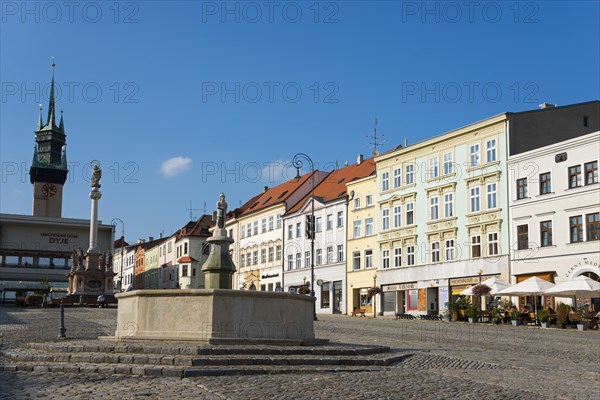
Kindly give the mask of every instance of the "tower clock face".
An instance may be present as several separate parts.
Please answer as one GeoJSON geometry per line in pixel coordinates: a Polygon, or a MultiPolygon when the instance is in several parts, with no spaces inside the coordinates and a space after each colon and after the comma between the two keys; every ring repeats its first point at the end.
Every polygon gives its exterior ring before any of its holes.
{"type": "Polygon", "coordinates": [[[50,197],[54,196],[57,192],[57,187],[53,184],[44,184],[42,188],[42,194],[48,197],[50,197]]]}

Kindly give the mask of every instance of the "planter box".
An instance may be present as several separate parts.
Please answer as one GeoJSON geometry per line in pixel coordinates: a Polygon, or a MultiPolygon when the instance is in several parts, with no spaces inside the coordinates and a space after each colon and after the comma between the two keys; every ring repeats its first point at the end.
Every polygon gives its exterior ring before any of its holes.
{"type": "Polygon", "coordinates": [[[468,318],[468,322],[470,323],[474,323],[474,318],[468,318]]]}
{"type": "Polygon", "coordinates": [[[512,325],[514,326],[521,325],[520,321],[516,320],[511,320],[512,325]]]}
{"type": "Polygon", "coordinates": [[[547,328],[549,327],[549,323],[547,322],[542,322],[540,323],[542,328],[547,328]]]}
{"type": "Polygon", "coordinates": [[[587,324],[577,324],[577,329],[581,331],[585,331],[589,329],[588,328],[587,324]]]}

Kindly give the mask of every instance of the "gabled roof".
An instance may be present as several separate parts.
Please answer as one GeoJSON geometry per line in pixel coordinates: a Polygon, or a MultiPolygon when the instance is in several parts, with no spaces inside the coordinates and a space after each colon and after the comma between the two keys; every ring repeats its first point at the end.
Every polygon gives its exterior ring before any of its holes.
{"type": "Polygon", "coordinates": [[[119,249],[123,247],[128,247],[129,245],[124,239],[123,237],[120,238],[114,241],[114,249],[119,249]]]}
{"type": "Polygon", "coordinates": [[[208,215],[204,215],[196,221],[191,221],[181,228],[176,232],[177,240],[187,237],[207,237],[211,236],[209,231],[210,227],[214,225],[214,223],[212,220],[212,216],[208,215]]]}
{"type": "Polygon", "coordinates": [[[254,202],[240,214],[243,216],[248,215],[275,205],[283,203],[300,187],[318,171],[314,171],[303,175],[298,179],[292,179],[286,182],[271,188],[269,188],[259,195],[258,198],[253,198],[254,202]]]}
{"type": "Polygon", "coordinates": [[[246,210],[258,200],[262,194],[263,193],[259,193],[251,198],[239,207],[232,210],[227,213],[227,220],[230,220],[238,217],[246,210]]]}
{"type": "MultiPolygon", "coordinates": [[[[375,173],[375,165],[374,158],[370,158],[363,161],[359,164],[355,164],[333,171],[315,188],[314,192],[315,198],[322,203],[326,203],[346,196],[347,192],[346,184],[356,179],[360,179],[371,175],[375,173]]],[[[299,211],[311,199],[311,193],[309,193],[299,202],[288,211],[285,215],[299,211]]]]}
{"type": "Polygon", "coordinates": [[[153,247],[160,245],[163,241],[167,240],[167,238],[160,238],[154,240],[136,244],[131,246],[136,248],[136,253],[138,249],[140,249],[147,250],[153,247]]]}

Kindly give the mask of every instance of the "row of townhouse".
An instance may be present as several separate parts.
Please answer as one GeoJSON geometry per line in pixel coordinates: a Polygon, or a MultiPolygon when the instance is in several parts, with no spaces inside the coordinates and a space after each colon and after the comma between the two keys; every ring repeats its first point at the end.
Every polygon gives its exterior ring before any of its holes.
{"type": "Polygon", "coordinates": [[[199,288],[204,288],[204,277],[201,271],[201,267],[208,255],[208,247],[205,240],[211,235],[209,229],[213,225],[211,216],[205,215],[195,221],[191,221],[168,237],[160,237],[156,239],[149,237],[148,241],[140,239],[136,244],[128,245],[122,237],[115,242],[113,257],[113,270],[116,274],[115,281],[116,290],[152,289],[199,288]]]}
{"type": "MultiPolygon", "coordinates": [[[[598,155],[600,151],[600,101],[560,107],[546,106],[539,110],[501,114],[408,146],[400,146],[369,159],[358,156],[357,163],[329,172],[313,171],[263,191],[228,213],[225,228],[234,241],[230,250],[237,269],[233,279],[233,289],[297,292],[311,281],[311,263],[314,267],[316,309],[317,313],[349,313],[356,308],[383,315],[440,313],[464,289],[490,276],[516,283],[535,275],[556,284],[583,274],[599,280],[600,188],[598,181],[598,155]],[[308,235],[308,217],[314,212],[314,253],[308,235]],[[371,287],[377,287],[383,292],[372,298],[367,294],[371,287]]],[[[188,224],[169,237],[130,246],[115,246],[114,264],[118,282],[125,288],[203,288],[203,275],[200,268],[207,255],[206,241],[212,221],[208,215],[188,224]]],[[[519,298],[522,303],[542,302],[541,298],[519,298]]]]}
{"type": "MultiPolygon", "coordinates": [[[[600,101],[561,107],[551,107],[526,112],[501,114],[406,147],[399,147],[375,158],[376,175],[347,184],[352,195],[348,212],[347,313],[358,307],[385,315],[397,313],[438,314],[464,289],[489,277],[497,277],[515,284],[534,275],[557,284],[583,274],[599,280],[600,188],[598,182],[598,159],[600,152],[600,101]],[[366,291],[375,285],[383,291],[375,300],[376,311],[366,291]]],[[[541,305],[542,299],[522,297],[518,302],[541,305]]],[[[596,308],[600,308],[599,299],[593,299],[596,308]]]]}
{"type": "MultiPolygon", "coordinates": [[[[501,114],[405,147],[400,146],[385,153],[329,173],[318,171],[265,190],[231,213],[226,225],[230,235],[237,241],[231,251],[238,270],[234,277],[234,289],[296,292],[310,281],[310,267],[313,262],[317,313],[349,313],[357,307],[388,316],[395,313],[437,314],[464,289],[491,276],[515,283],[534,275],[556,283],[584,274],[598,279],[599,197],[598,172],[600,101],[561,107],[546,106],[540,110],[501,114]],[[307,218],[314,211],[315,218],[314,254],[307,234],[307,218]],[[374,299],[367,295],[370,287],[379,287],[383,292],[374,299]]],[[[520,298],[521,302],[541,302],[541,298],[520,298]]]]}

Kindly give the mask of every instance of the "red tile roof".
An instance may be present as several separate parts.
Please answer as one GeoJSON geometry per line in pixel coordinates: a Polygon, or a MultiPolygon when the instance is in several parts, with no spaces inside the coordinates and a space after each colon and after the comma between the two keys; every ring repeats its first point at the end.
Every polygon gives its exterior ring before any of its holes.
{"type": "MultiPolygon", "coordinates": [[[[346,195],[347,190],[346,183],[369,176],[375,173],[375,165],[374,158],[370,158],[363,161],[359,164],[355,164],[339,169],[333,171],[315,188],[314,192],[315,198],[324,203],[338,199],[346,195]]],[[[309,192],[303,199],[290,209],[287,213],[292,213],[301,209],[312,196],[309,192]]]]}
{"type": "Polygon", "coordinates": [[[258,198],[253,198],[254,202],[240,214],[245,216],[277,204],[283,203],[314,174],[318,173],[320,171],[315,171],[303,175],[298,179],[292,179],[286,182],[271,188],[269,188],[258,196],[258,198]]]}
{"type": "Polygon", "coordinates": [[[186,237],[207,237],[211,236],[209,229],[215,224],[212,220],[212,216],[208,215],[204,215],[196,221],[192,221],[188,222],[185,226],[181,228],[176,232],[177,240],[186,237]]]}

